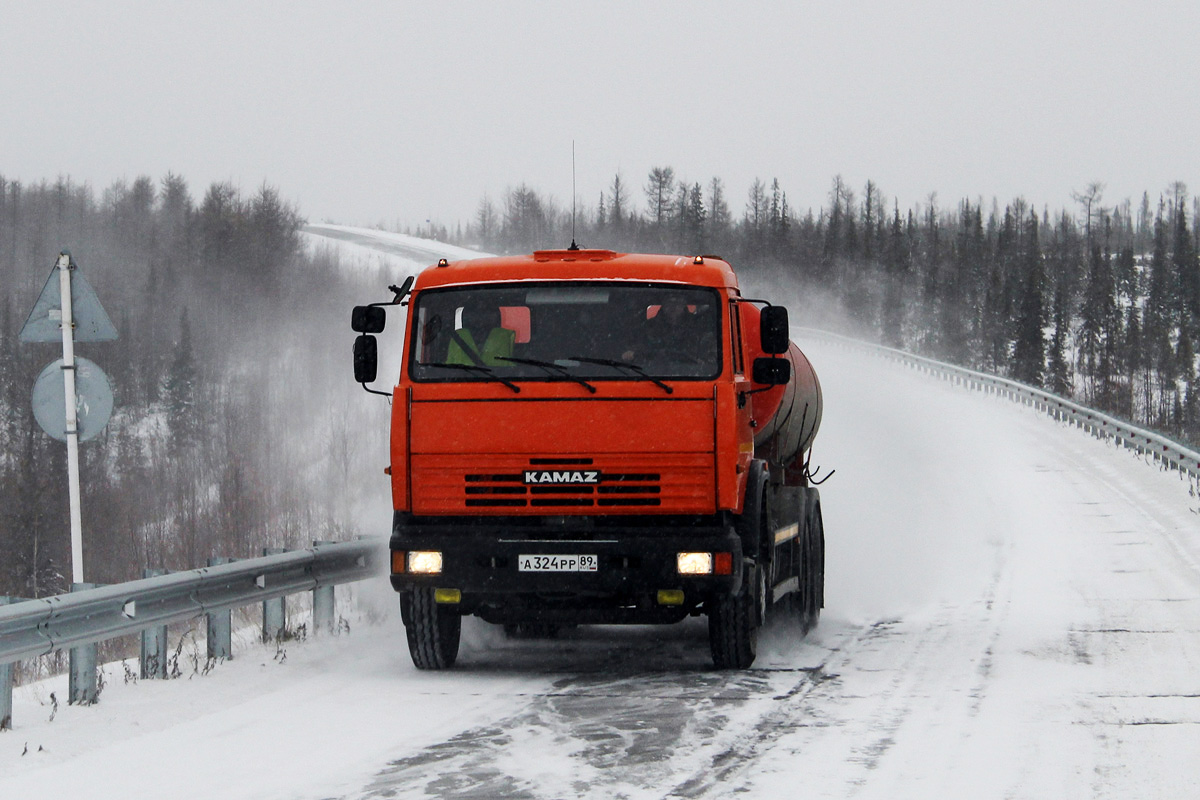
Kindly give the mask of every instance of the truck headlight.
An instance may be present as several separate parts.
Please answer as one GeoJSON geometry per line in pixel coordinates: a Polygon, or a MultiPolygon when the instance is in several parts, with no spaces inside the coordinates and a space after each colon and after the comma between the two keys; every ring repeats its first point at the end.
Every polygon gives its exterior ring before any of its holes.
{"type": "Polygon", "coordinates": [[[438,551],[409,551],[408,556],[408,572],[414,574],[440,574],[442,570],[442,553],[438,551]]]}
{"type": "Polygon", "coordinates": [[[713,573],[713,561],[712,554],[707,552],[682,552],[677,554],[677,570],[680,575],[706,575],[713,573]]]}

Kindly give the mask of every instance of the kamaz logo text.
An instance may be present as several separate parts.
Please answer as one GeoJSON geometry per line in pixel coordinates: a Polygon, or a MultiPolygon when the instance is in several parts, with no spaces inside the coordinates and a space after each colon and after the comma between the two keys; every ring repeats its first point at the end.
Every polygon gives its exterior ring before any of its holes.
{"type": "Polygon", "coordinates": [[[525,470],[523,480],[524,484],[596,484],[600,482],[601,471],[560,471],[538,470],[525,470]]]}

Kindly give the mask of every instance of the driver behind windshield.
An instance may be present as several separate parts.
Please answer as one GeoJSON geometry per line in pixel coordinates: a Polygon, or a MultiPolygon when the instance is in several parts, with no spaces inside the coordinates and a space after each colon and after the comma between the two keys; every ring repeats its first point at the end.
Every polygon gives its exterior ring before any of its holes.
{"type": "Polygon", "coordinates": [[[663,297],[657,314],[643,322],[641,340],[633,345],[622,354],[622,360],[629,362],[656,362],[671,361],[694,362],[707,359],[710,351],[716,347],[712,326],[703,316],[701,305],[692,310],[682,295],[672,293],[663,297]]]}

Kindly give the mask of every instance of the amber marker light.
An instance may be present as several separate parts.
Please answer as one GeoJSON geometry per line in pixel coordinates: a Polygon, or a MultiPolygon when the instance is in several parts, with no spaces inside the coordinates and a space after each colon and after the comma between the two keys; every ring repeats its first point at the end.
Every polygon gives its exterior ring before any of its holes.
{"type": "Polygon", "coordinates": [[[713,557],[711,553],[703,552],[682,552],[677,554],[677,570],[680,575],[702,575],[713,574],[713,557]]]}
{"type": "Polygon", "coordinates": [[[714,554],[713,572],[717,575],[731,575],[733,570],[733,554],[729,552],[719,552],[714,554]]]}
{"type": "Polygon", "coordinates": [[[409,551],[407,564],[408,572],[412,574],[440,574],[442,570],[442,553],[438,551],[409,551]]]}
{"type": "Polygon", "coordinates": [[[405,572],[406,562],[406,551],[392,551],[391,556],[391,568],[393,574],[402,574],[405,572]]]}
{"type": "Polygon", "coordinates": [[[675,606],[682,605],[685,598],[683,590],[658,590],[657,595],[657,600],[660,605],[675,606]]]}
{"type": "Polygon", "coordinates": [[[461,602],[462,596],[460,589],[436,588],[434,594],[435,602],[439,604],[457,604],[461,602]]]}

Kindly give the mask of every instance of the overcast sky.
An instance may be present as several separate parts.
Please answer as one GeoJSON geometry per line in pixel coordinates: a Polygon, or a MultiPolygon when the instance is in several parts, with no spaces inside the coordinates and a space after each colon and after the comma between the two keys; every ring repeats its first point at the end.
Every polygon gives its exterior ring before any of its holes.
{"type": "Polygon", "coordinates": [[[402,224],[467,221],[485,192],[495,198],[522,181],[569,205],[571,193],[571,142],[575,140],[579,199],[591,206],[618,170],[644,206],[641,188],[651,166],[669,166],[690,182],[722,177],[737,215],[752,179],[778,177],[794,208],[822,205],[836,173],[858,192],[868,178],[906,207],[936,191],[943,206],[968,198],[1025,199],[1058,209],[1093,180],[1107,183],[1106,205],[1148,190],[1154,198],[1177,179],[1200,192],[1200,2],[988,2],[939,0],[884,2],[470,3],[0,2],[0,174],[28,182],[67,176],[102,189],[116,179],[175,172],[187,178],[198,197],[213,180],[231,180],[248,192],[268,180],[313,221],[402,224]]]}

